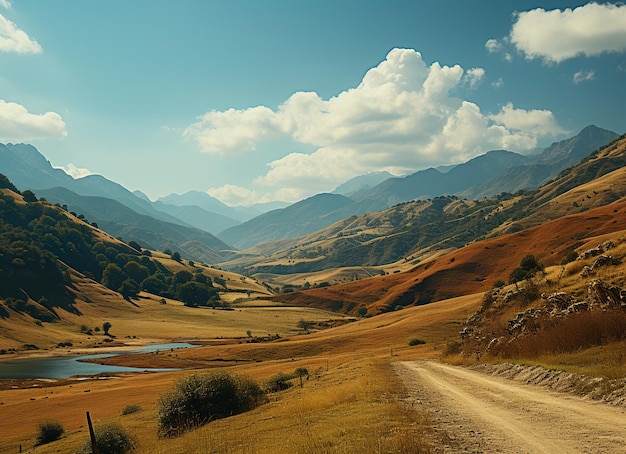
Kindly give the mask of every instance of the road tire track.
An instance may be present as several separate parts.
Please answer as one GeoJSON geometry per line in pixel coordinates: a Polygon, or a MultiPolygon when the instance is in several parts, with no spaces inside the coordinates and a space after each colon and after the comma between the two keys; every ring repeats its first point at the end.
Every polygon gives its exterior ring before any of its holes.
{"type": "Polygon", "coordinates": [[[409,403],[429,413],[435,429],[436,452],[510,453],[626,453],[626,410],[598,402],[588,401],[576,396],[554,392],[541,387],[519,383],[499,377],[486,375],[479,372],[434,361],[396,362],[394,368],[407,389],[409,403]]]}

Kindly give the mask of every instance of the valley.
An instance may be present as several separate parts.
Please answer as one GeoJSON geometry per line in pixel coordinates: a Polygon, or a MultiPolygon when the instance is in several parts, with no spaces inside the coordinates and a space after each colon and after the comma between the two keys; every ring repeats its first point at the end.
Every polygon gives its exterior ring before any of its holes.
{"type": "MultiPolygon", "coordinates": [[[[164,372],[114,372],[55,378],[0,379],[0,452],[16,452],[22,447],[33,453],[76,452],[87,438],[85,412],[89,411],[97,424],[119,423],[136,438],[136,452],[264,452],[455,452],[465,450],[540,452],[558,445],[565,453],[600,446],[610,452],[625,442],[625,434],[609,422],[624,415],[618,382],[626,376],[624,349],[626,326],[626,188],[624,174],[626,139],[622,136],[598,149],[535,189],[474,200],[448,195],[405,201],[378,211],[353,214],[295,238],[286,237],[237,250],[208,233],[145,219],[116,238],[102,226],[97,211],[78,213],[64,203],[48,200],[57,190],[40,195],[28,189],[20,190],[5,176],[1,182],[0,362],[22,358],[59,357],[135,350],[140,347],[178,342],[193,344],[192,348],[94,358],[100,364],[147,369],[178,369],[164,372]],[[212,371],[236,372],[264,385],[282,375],[285,389],[265,393],[266,401],[250,411],[214,420],[174,437],[161,437],[157,431],[162,397],[183,377],[212,371]],[[557,370],[588,378],[557,394],[476,372],[498,363],[557,370]],[[34,443],[39,423],[50,418],[62,423],[66,435],[46,445],[34,443]],[[534,438],[536,420],[566,422],[567,434],[555,427],[534,438]],[[580,435],[581,416],[594,413],[598,426],[580,435]],[[168,229],[193,236],[167,239],[168,229]],[[202,251],[202,258],[185,256],[189,249],[202,251]],[[307,370],[302,382],[293,374],[307,370]],[[149,248],[158,237],[162,248],[149,248]]],[[[337,197],[331,219],[352,203],[337,197]]],[[[270,211],[255,221],[281,216],[270,211]]]]}

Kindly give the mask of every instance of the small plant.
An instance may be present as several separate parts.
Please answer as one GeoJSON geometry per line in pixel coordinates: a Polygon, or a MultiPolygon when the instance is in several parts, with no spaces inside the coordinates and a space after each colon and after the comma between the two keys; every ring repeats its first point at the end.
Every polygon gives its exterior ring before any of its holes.
{"type": "Polygon", "coordinates": [[[313,322],[302,319],[300,319],[297,325],[297,327],[302,329],[303,331],[307,332],[312,328],[313,324],[313,322]]]}
{"type": "Polygon", "coordinates": [[[268,393],[273,393],[285,390],[293,386],[289,381],[296,377],[291,374],[286,374],[279,372],[268,379],[264,382],[263,386],[263,390],[268,393]]]}
{"type": "Polygon", "coordinates": [[[176,436],[194,427],[203,425],[212,420],[226,417],[244,412],[256,407],[267,399],[263,392],[257,383],[246,377],[224,372],[213,372],[204,375],[194,374],[182,378],[176,382],[173,390],[161,396],[158,402],[159,408],[158,416],[159,434],[166,437],[176,436]]]}
{"type": "MultiPolygon", "coordinates": [[[[135,449],[136,441],[126,431],[120,424],[114,423],[108,424],[96,427],[94,431],[96,443],[99,454],[123,454],[131,452],[135,449]]],[[[87,440],[76,453],[79,454],[92,454],[92,448],[91,441],[87,440]]]]}
{"type": "Polygon", "coordinates": [[[39,431],[36,438],[36,445],[41,445],[49,443],[58,440],[64,433],[64,429],[60,423],[55,421],[44,421],[39,424],[39,431]]]}
{"type": "Polygon", "coordinates": [[[141,410],[141,406],[137,405],[128,405],[122,410],[121,414],[122,416],[127,415],[134,413],[135,413],[141,410]]]}
{"type": "Polygon", "coordinates": [[[506,284],[504,280],[499,279],[494,282],[493,287],[495,289],[504,287],[506,284]]]}
{"type": "Polygon", "coordinates": [[[426,341],[417,338],[413,338],[409,340],[408,345],[411,346],[421,345],[426,344],[426,341]]]}

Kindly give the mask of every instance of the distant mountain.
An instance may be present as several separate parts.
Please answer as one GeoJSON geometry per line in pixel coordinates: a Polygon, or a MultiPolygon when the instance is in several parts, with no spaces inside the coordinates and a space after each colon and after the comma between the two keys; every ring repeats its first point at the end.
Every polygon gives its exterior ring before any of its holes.
{"type": "Polygon", "coordinates": [[[213,212],[204,209],[196,205],[172,205],[158,201],[154,203],[154,207],[158,210],[173,216],[190,225],[216,235],[226,229],[241,224],[241,222],[232,218],[213,212]]]}
{"type": "Polygon", "coordinates": [[[365,190],[377,185],[390,178],[395,177],[391,173],[385,171],[381,172],[372,172],[365,175],[357,176],[338,186],[332,193],[335,194],[340,194],[349,197],[354,193],[360,190],[365,190]]]}
{"type": "MultiPolygon", "coordinates": [[[[184,206],[197,206],[210,213],[214,213],[237,222],[224,227],[220,230],[223,230],[238,223],[247,221],[259,215],[271,210],[285,207],[290,204],[282,202],[273,202],[265,204],[258,204],[247,207],[243,206],[229,206],[205,192],[199,191],[189,191],[181,195],[173,194],[159,198],[157,202],[181,207],[184,206]]],[[[220,231],[217,229],[212,229],[211,232],[220,231]]]]}
{"type": "Polygon", "coordinates": [[[614,132],[591,125],[586,127],[575,136],[553,144],[538,154],[531,156],[528,163],[506,169],[499,174],[495,174],[488,180],[457,193],[460,197],[473,198],[480,198],[492,196],[503,192],[514,193],[518,191],[536,188],[558,175],[563,169],[577,164],[592,152],[602,146],[616,139],[618,135],[614,132]]]}
{"type": "Polygon", "coordinates": [[[88,221],[97,223],[98,227],[115,237],[120,237],[127,241],[134,240],[143,247],[155,250],[161,250],[168,249],[179,252],[182,256],[193,260],[214,263],[224,260],[228,255],[229,246],[208,232],[196,228],[183,226],[160,220],[144,214],[137,213],[119,202],[109,198],[79,195],[66,188],[58,187],[57,188],[37,190],[36,195],[44,198],[50,202],[65,205],[72,211],[85,216],[88,221]]]}
{"type": "Polygon", "coordinates": [[[387,208],[396,204],[416,199],[425,199],[447,194],[451,195],[488,180],[506,169],[526,163],[529,158],[523,155],[503,150],[495,150],[474,158],[467,162],[456,166],[444,173],[432,168],[420,171],[402,178],[391,178],[386,180],[373,188],[362,190],[351,195],[353,199],[359,201],[367,199],[377,201],[379,210],[387,208]]]}
{"type": "Polygon", "coordinates": [[[58,187],[64,187],[80,195],[104,197],[116,200],[137,213],[144,214],[168,222],[189,226],[182,221],[170,215],[156,210],[149,201],[137,196],[122,186],[99,175],[90,175],[76,180],[60,169],[53,168],[51,164],[34,146],[25,144],[0,144],[0,170],[21,190],[32,189],[36,194],[42,189],[48,189],[58,187]]]}
{"type": "MultiPolygon", "coordinates": [[[[235,256],[231,263],[221,263],[222,268],[240,271],[249,274],[261,273],[282,274],[315,272],[334,268],[379,266],[400,261],[416,265],[423,257],[436,251],[459,248],[483,239],[521,231],[564,216],[578,214],[609,204],[626,201],[626,134],[616,140],[599,148],[576,165],[564,170],[552,181],[535,190],[513,195],[502,193],[497,196],[478,200],[461,199],[456,196],[440,196],[427,200],[418,200],[399,204],[382,211],[349,217],[318,231],[296,238],[257,245],[250,253],[235,256]]],[[[606,216],[602,222],[609,228],[622,229],[611,216],[606,216]]],[[[480,267],[478,263],[472,265],[471,272],[480,267]]]]}
{"type": "Polygon", "coordinates": [[[226,230],[218,235],[222,240],[239,248],[247,248],[259,243],[284,238],[295,237],[316,231],[345,217],[347,213],[341,209],[354,205],[354,201],[344,196],[336,194],[319,194],[282,209],[272,211],[261,215],[240,225],[226,230]]]}

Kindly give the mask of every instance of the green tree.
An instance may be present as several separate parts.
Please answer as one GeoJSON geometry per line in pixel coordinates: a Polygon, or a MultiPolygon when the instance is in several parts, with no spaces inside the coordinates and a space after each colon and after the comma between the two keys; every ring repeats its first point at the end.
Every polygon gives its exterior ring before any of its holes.
{"type": "Polygon", "coordinates": [[[124,266],[123,270],[125,275],[132,279],[137,283],[141,282],[150,275],[149,268],[135,261],[129,261],[124,266]]]}
{"type": "Polygon", "coordinates": [[[102,326],[102,327],[104,334],[104,335],[109,335],[109,330],[111,329],[112,325],[110,322],[106,321],[105,321],[102,326]]]}
{"type": "Polygon", "coordinates": [[[532,278],[536,274],[539,272],[543,272],[544,268],[542,264],[540,264],[532,254],[527,254],[520,262],[520,266],[514,269],[511,273],[509,277],[509,283],[513,283],[532,278]]]}
{"type": "Polygon", "coordinates": [[[187,306],[195,307],[207,305],[210,296],[208,287],[197,282],[190,281],[181,285],[178,292],[178,298],[187,306]]]}
{"type": "Polygon", "coordinates": [[[308,369],[303,367],[299,367],[295,369],[294,374],[295,376],[299,377],[300,385],[300,387],[303,387],[303,377],[308,377],[309,375],[308,369]]]}
{"type": "Polygon", "coordinates": [[[139,286],[133,279],[127,278],[129,279],[124,280],[118,290],[126,300],[127,299],[137,296],[139,292],[139,286]]]}
{"type": "Polygon", "coordinates": [[[121,287],[122,283],[126,278],[121,268],[117,265],[113,263],[109,263],[104,270],[102,276],[102,284],[111,289],[117,291],[121,287]]]}

